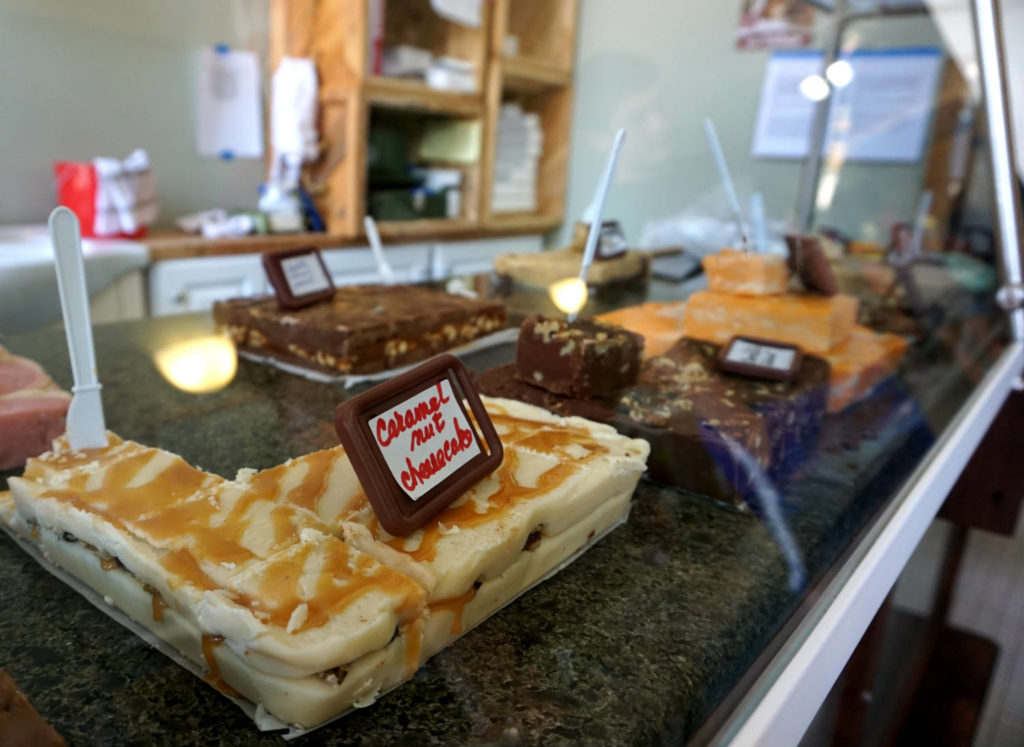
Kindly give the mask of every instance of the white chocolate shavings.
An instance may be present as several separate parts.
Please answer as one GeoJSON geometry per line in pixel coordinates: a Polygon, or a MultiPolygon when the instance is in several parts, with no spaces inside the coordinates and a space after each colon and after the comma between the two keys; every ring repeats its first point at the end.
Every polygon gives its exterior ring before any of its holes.
{"type": "Polygon", "coordinates": [[[424,534],[422,529],[419,529],[414,532],[406,536],[406,537],[403,543],[403,549],[407,552],[414,552],[418,550],[422,542],[424,534]]]}
{"type": "Polygon", "coordinates": [[[304,602],[296,607],[293,611],[286,626],[286,633],[291,634],[300,629],[305,623],[308,617],[308,604],[304,602]]]}
{"type": "Polygon", "coordinates": [[[456,526],[449,527],[439,521],[437,527],[438,527],[438,531],[441,535],[446,536],[456,534],[460,532],[460,528],[456,526]]]}

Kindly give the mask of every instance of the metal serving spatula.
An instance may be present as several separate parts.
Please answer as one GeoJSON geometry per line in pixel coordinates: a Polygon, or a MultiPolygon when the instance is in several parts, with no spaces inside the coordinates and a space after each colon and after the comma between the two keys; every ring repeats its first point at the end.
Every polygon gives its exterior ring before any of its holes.
{"type": "Polygon", "coordinates": [[[67,207],[56,207],[49,216],[49,225],[56,263],[58,285],[74,381],[72,389],[73,397],[67,413],[67,433],[71,449],[101,448],[107,445],[105,424],[94,350],[78,218],[67,207]]]}

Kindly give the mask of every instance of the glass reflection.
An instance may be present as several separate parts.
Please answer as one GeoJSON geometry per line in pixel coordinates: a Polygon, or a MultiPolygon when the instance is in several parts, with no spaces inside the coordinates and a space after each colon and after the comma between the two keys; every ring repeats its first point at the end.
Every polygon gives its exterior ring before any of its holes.
{"type": "Polygon", "coordinates": [[[588,290],[585,282],[579,278],[567,278],[552,284],[549,288],[549,294],[556,307],[564,313],[571,316],[580,312],[586,304],[588,299],[588,290]]]}
{"type": "Polygon", "coordinates": [[[235,347],[231,340],[221,336],[213,335],[177,343],[160,349],[152,356],[159,371],[167,381],[177,388],[190,393],[205,393],[217,391],[227,386],[235,377],[237,370],[237,355],[235,347]]]}

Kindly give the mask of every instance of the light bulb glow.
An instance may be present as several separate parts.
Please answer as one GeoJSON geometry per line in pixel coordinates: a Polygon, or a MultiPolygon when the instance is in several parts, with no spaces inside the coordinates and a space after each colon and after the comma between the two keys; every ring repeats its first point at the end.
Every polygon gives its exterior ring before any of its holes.
{"type": "Polygon", "coordinates": [[[830,90],[829,86],[825,79],[819,75],[812,75],[806,77],[800,82],[799,87],[801,94],[811,101],[822,101],[828,97],[830,90]]]}
{"type": "Polygon", "coordinates": [[[854,74],[853,68],[849,62],[845,60],[837,60],[829,65],[826,70],[826,76],[829,82],[837,88],[844,88],[852,82],[854,74]]]}
{"type": "Polygon", "coordinates": [[[237,354],[233,344],[228,338],[217,336],[209,336],[178,343],[157,351],[153,356],[158,369],[167,381],[177,388],[190,393],[203,393],[216,391],[225,387],[233,380],[237,370],[237,354]]]}
{"type": "Polygon", "coordinates": [[[585,282],[579,278],[568,278],[552,284],[549,288],[549,294],[556,307],[565,314],[572,315],[577,314],[585,305],[588,299],[588,291],[585,282]]]}

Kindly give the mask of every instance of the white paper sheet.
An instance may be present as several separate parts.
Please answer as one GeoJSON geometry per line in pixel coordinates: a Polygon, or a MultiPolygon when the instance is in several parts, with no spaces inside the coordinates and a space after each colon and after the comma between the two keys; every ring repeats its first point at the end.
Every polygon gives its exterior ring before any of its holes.
{"type": "Polygon", "coordinates": [[[432,7],[437,14],[448,20],[465,26],[479,28],[482,22],[482,0],[430,0],[432,7]]]}
{"type": "Polygon", "coordinates": [[[262,112],[260,89],[259,62],[256,53],[244,50],[233,50],[223,46],[202,50],[200,61],[196,118],[196,144],[199,155],[203,157],[261,159],[264,153],[262,112]]]}
{"type": "Polygon", "coordinates": [[[813,50],[775,52],[767,64],[753,140],[752,155],[759,158],[804,158],[809,151],[811,131],[816,103],[805,97],[799,90],[800,82],[809,76],[821,73],[822,53],[813,50]]]}
{"type": "MultiPolygon", "coordinates": [[[[844,148],[846,161],[916,162],[921,158],[935,106],[935,95],[943,58],[939,48],[908,48],[902,49],[858,50],[841,58],[849,63],[853,71],[852,81],[843,88],[832,88],[825,151],[837,145],[844,148]]],[[[752,156],[764,158],[805,158],[809,151],[815,104],[800,93],[799,84],[806,76],[821,74],[822,58],[820,51],[776,52],[768,63],[752,145],[752,156]]]]}
{"type": "Polygon", "coordinates": [[[921,159],[932,117],[943,54],[936,48],[909,48],[890,50],[860,50],[846,57],[853,69],[853,78],[849,85],[834,90],[826,139],[826,150],[840,144],[845,149],[846,159],[854,161],[915,162],[921,159]]]}

